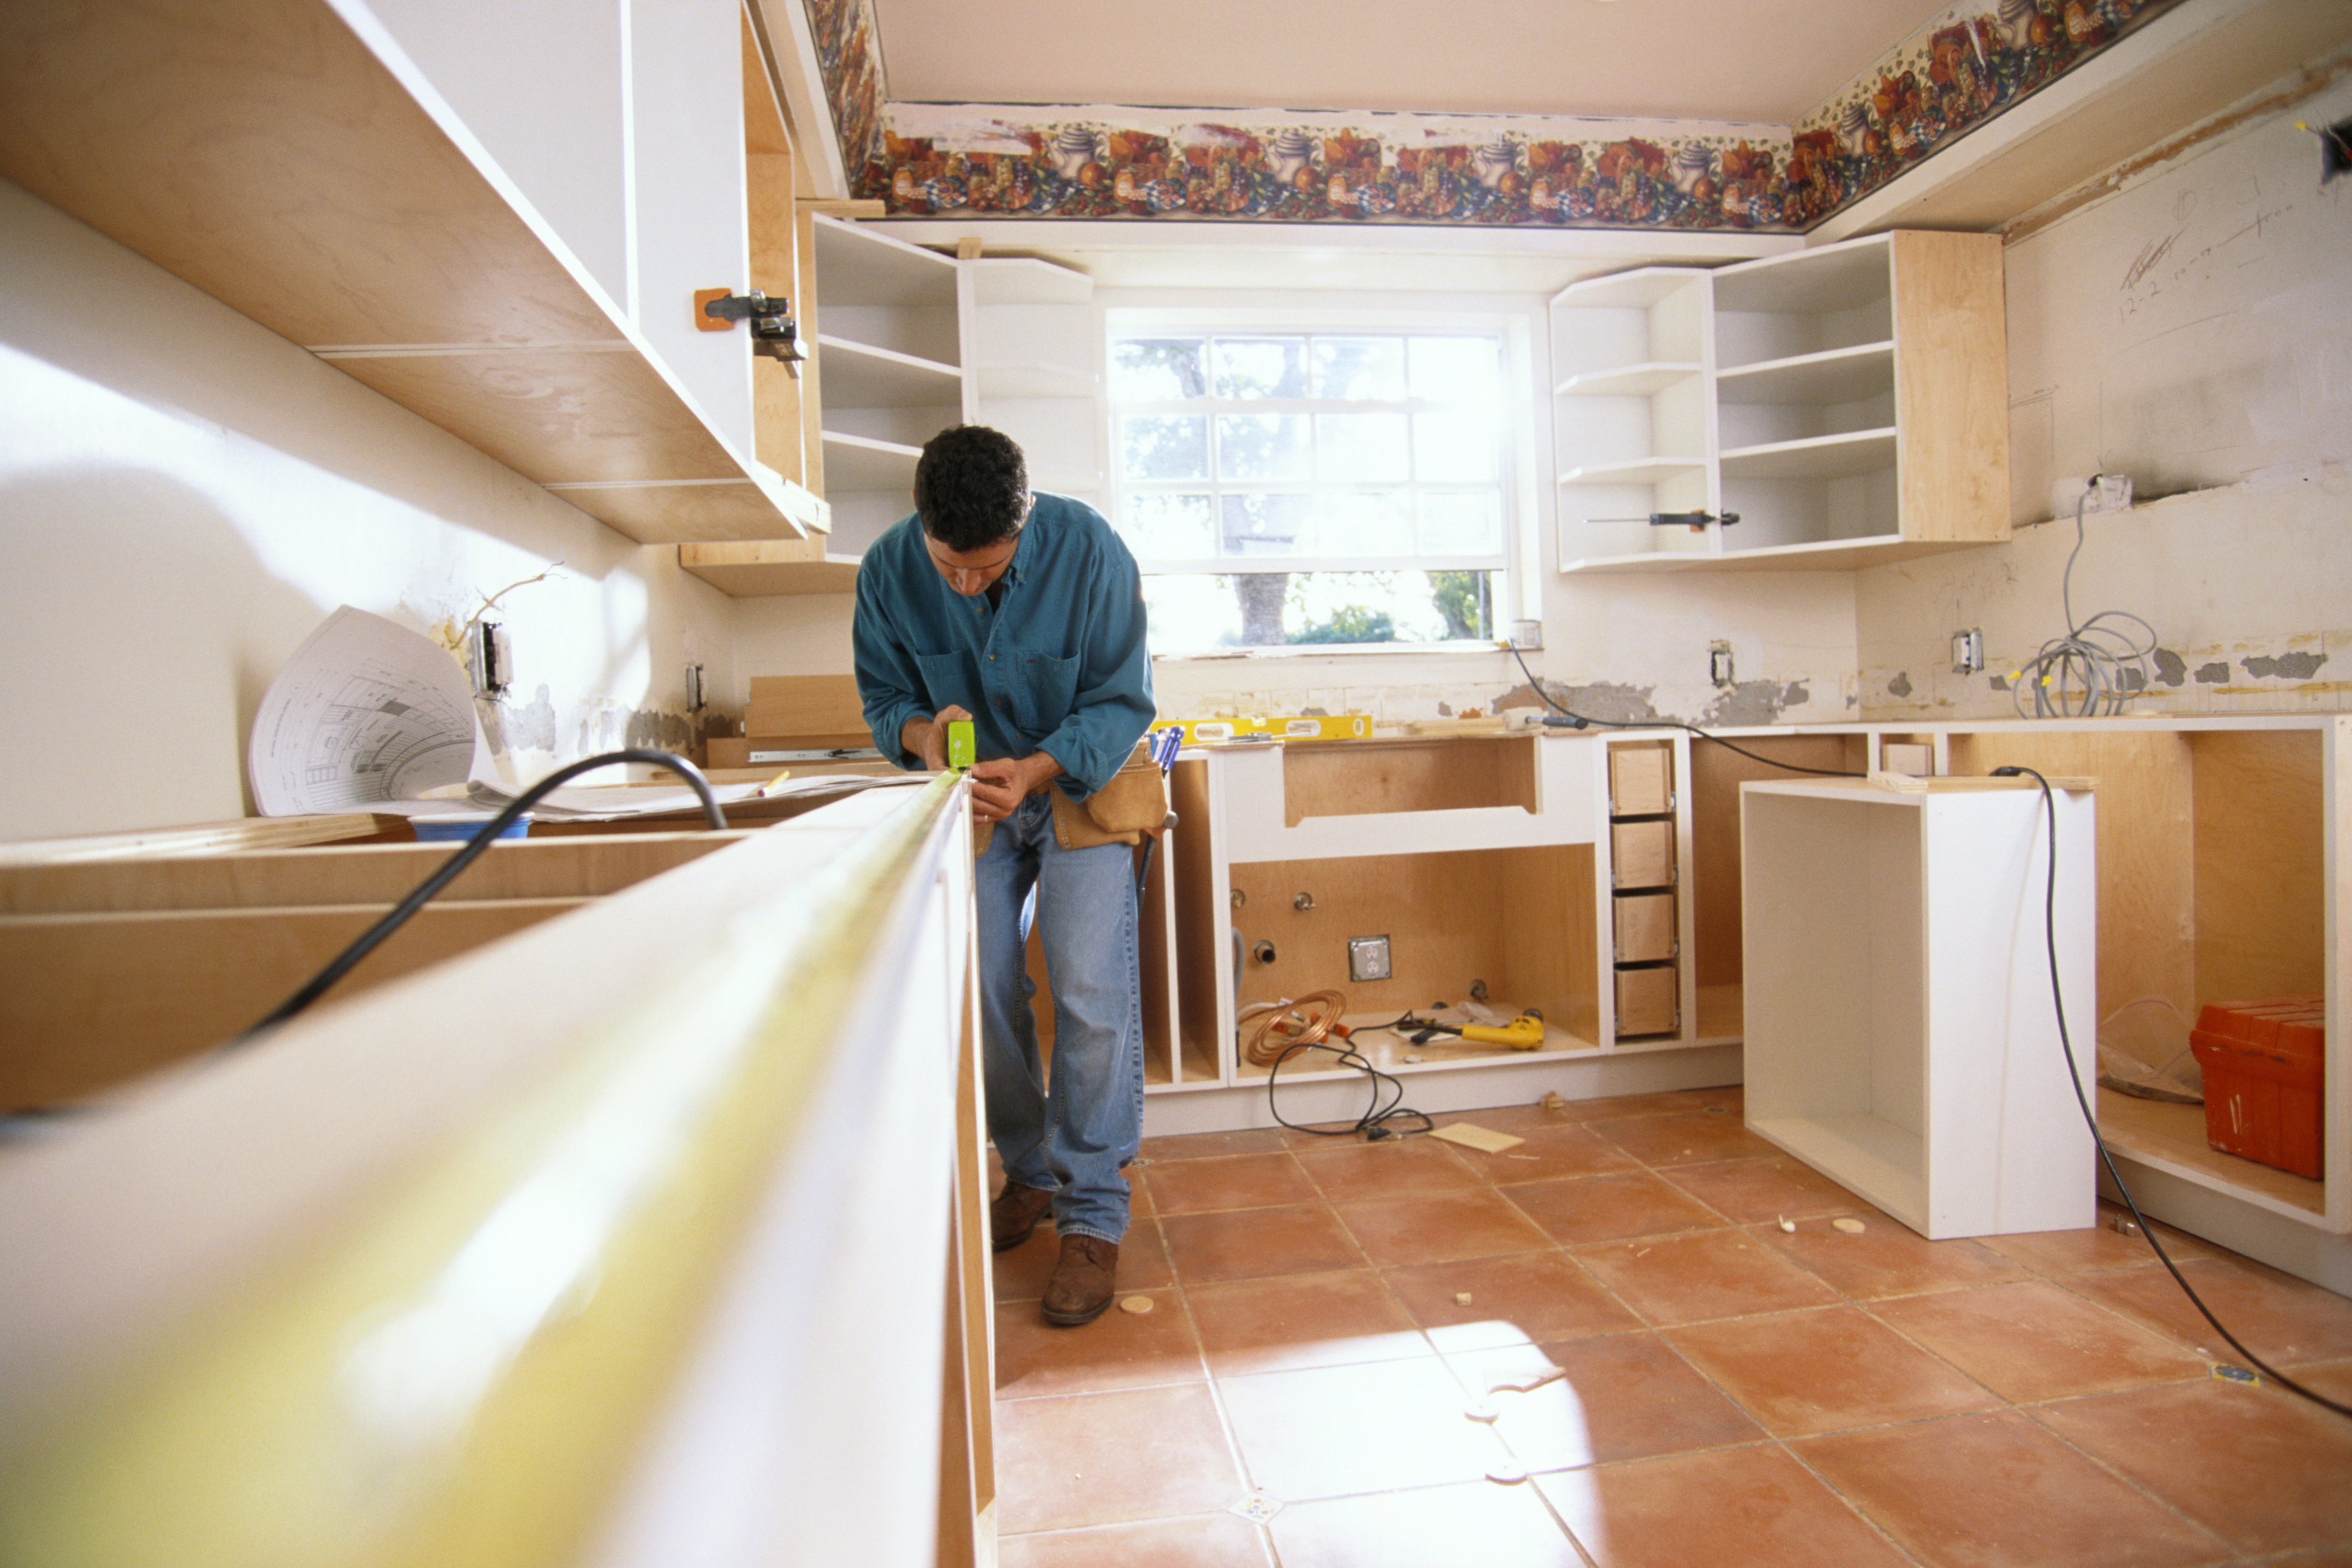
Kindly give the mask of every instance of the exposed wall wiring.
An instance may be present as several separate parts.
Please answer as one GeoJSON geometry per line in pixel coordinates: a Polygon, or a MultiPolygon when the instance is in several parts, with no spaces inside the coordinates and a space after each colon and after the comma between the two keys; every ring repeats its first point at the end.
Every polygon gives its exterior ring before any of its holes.
{"type": "Polygon", "coordinates": [[[2098,483],[2095,476],[2075,504],[2076,544],[2068,558],[2062,582],[2062,599],[2068,630],[2064,636],[2049,641],[2011,678],[2013,706],[2021,717],[2116,716],[2126,703],[2152,684],[2153,672],[2148,662],[2157,650],[2157,634],[2145,620],[2123,611],[2103,611],[2082,622],[2075,621],[2071,597],[2071,576],[2084,542],[2084,512],[2089,495],[2098,483]],[[2145,640],[2120,628],[2124,622],[2138,628],[2145,640]],[[2024,693],[2031,685],[2033,705],[2029,715],[2024,693]],[[2136,683],[2126,677],[2136,671],[2136,683]]]}
{"type": "Polygon", "coordinates": [[[2042,775],[2027,766],[2003,766],[1991,769],[1991,777],[2032,777],[2041,789],[2049,840],[2048,880],[2045,894],[2045,928],[2052,988],[2061,1046],[2067,1064],[2069,1081],[2104,1168],[2149,1246],[2203,1318],[2256,1372],[2282,1388],[2338,1414],[2352,1417],[2352,1409],[2285,1377],[2252,1353],[2221,1322],[2185,1278],[2164,1249],[2154,1228],[2138,1208],[2097,1125],[2096,1116],[2084,1090],[2081,1073],[2067,1029],[2060,978],[2055,934],[2055,897],[2057,853],[2055,809],[2050,784],[2042,775]]]}

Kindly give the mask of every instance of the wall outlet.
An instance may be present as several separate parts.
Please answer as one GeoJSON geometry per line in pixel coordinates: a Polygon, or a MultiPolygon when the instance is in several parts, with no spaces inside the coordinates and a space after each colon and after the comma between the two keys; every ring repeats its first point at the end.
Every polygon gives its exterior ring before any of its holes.
{"type": "Polygon", "coordinates": [[[1541,621],[1522,620],[1510,622],[1508,641],[1511,646],[1521,651],[1540,651],[1543,645],[1541,621]]]}
{"type": "Polygon", "coordinates": [[[1969,629],[1952,633],[1953,673],[1964,675],[1979,672],[1985,667],[1981,629],[1969,629]]]}
{"type": "Polygon", "coordinates": [[[2128,475],[2103,474],[2082,477],[2065,477],[2053,482],[2051,494],[2053,519],[2063,521],[2073,518],[2079,511],[2085,515],[2109,511],[2128,511],[2133,504],[2134,486],[2128,475]]]}
{"type": "Polygon", "coordinates": [[[1709,660],[1710,681],[1717,688],[1728,688],[1735,685],[1734,661],[1731,645],[1727,641],[1716,641],[1710,644],[1709,660]]]}
{"type": "Polygon", "coordinates": [[[1391,978],[1391,959],[1390,938],[1386,936],[1352,937],[1348,943],[1350,982],[1359,983],[1391,978]]]}
{"type": "Polygon", "coordinates": [[[495,696],[504,693],[511,683],[511,648],[508,633],[502,625],[486,621],[475,622],[470,651],[475,689],[478,695],[495,696]]]}

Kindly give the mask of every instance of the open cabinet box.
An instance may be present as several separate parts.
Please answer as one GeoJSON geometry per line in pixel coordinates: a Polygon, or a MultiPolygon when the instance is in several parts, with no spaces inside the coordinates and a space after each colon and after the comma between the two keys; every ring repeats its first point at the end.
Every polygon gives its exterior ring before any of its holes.
{"type": "MultiPolygon", "coordinates": [[[[0,1099],[12,1110],[70,1103],[235,1039],[289,998],[451,857],[457,846],[445,843],[362,843],[186,855],[146,855],[0,866],[0,1099]]],[[[589,833],[497,842],[339,981],[330,998],[348,997],[488,944],[740,841],[743,831],[589,833]]]]}

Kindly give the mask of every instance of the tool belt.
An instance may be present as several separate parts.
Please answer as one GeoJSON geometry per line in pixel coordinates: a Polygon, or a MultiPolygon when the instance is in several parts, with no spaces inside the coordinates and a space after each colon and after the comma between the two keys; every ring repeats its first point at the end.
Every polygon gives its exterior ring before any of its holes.
{"type": "MultiPolygon", "coordinates": [[[[1056,841],[1064,849],[1084,849],[1114,842],[1135,846],[1148,836],[1156,836],[1165,825],[1169,808],[1165,772],[1153,761],[1147,737],[1104,788],[1080,801],[1073,800],[1057,785],[1048,789],[1056,841]]],[[[974,828],[974,853],[984,853],[992,839],[994,822],[981,822],[974,828]]]]}

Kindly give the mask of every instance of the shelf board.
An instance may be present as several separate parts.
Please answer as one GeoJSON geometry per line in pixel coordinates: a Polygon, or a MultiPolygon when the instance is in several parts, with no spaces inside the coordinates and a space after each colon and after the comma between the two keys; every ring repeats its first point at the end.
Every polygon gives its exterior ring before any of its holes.
{"type": "Polygon", "coordinates": [[[1892,392],[1894,385],[1894,344],[1892,340],[1719,370],[1717,382],[1718,402],[1728,404],[1809,404],[1854,402],[1892,392]]]}
{"type": "Polygon", "coordinates": [[[1717,268],[1713,275],[1715,308],[1718,314],[1817,314],[1852,309],[1871,299],[1886,298],[1892,289],[1892,242],[1887,235],[1877,235],[1717,268]]]}
{"type": "Polygon", "coordinates": [[[1558,483],[1563,487],[1573,485],[1653,484],[1702,471],[1707,466],[1703,456],[1641,458],[1612,463],[1586,465],[1560,473],[1558,483]]]}
{"type": "Polygon", "coordinates": [[[739,598],[851,592],[858,566],[856,558],[829,553],[823,539],[809,539],[691,542],[678,545],[680,569],[709,582],[730,596],[739,598]]]}
{"type": "Polygon", "coordinates": [[[920,448],[830,431],[822,432],[825,479],[830,491],[888,491],[903,495],[912,489],[916,468],[920,457],[920,448]]]}
{"type": "Polygon", "coordinates": [[[1851,570],[1968,549],[1999,541],[1921,541],[1893,538],[1832,540],[1743,549],[1737,547],[1738,527],[1723,532],[1724,553],[1701,555],[1636,554],[1562,560],[1560,572],[1615,573],[1651,572],[1703,568],[1719,570],[1851,570]]]}
{"type": "Polygon", "coordinates": [[[962,372],[956,367],[821,333],[816,340],[827,403],[831,406],[911,408],[936,405],[961,405],[962,372]]]}
{"type": "Polygon", "coordinates": [[[1643,267],[1573,283],[1554,297],[1553,305],[1572,308],[1648,308],[1702,279],[1706,275],[1702,268],[1643,267]]]}
{"type": "Polygon", "coordinates": [[[2180,1178],[2307,1223],[2324,1225],[2326,1219],[2326,1184],[2210,1148],[2206,1138],[2204,1106],[2156,1102],[2101,1089],[2097,1092],[2097,1113],[2101,1134],[2114,1152],[2166,1171],[2180,1178]]]}
{"type": "Polygon", "coordinates": [[[823,307],[883,307],[894,308],[957,308],[957,261],[843,219],[819,214],[813,220],[821,319],[823,307]]]}
{"type": "Polygon", "coordinates": [[[226,8],[194,0],[162,0],[134,26],[94,26],[63,7],[53,23],[28,16],[0,56],[0,174],[363,382],[640,542],[676,542],[682,528],[705,538],[771,538],[803,531],[814,499],[721,440],[577,263],[543,236],[545,225],[508,200],[503,174],[471,157],[472,142],[436,99],[427,108],[331,8],[313,0],[264,0],[226,8]]]}
{"type": "Polygon", "coordinates": [[[1896,430],[1888,427],[1727,450],[1720,455],[1719,467],[1725,481],[1753,479],[1822,479],[1853,476],[1892,467],[1896,460],[1896,430]]]}
{"type": "Polygon", "coordinates": [[[1655,361],[1580,372],[1564,379],[1554,391],[1557,396],[1648,396],[1703,372],[1703,366],[1697,361],[1655,361]]]}

